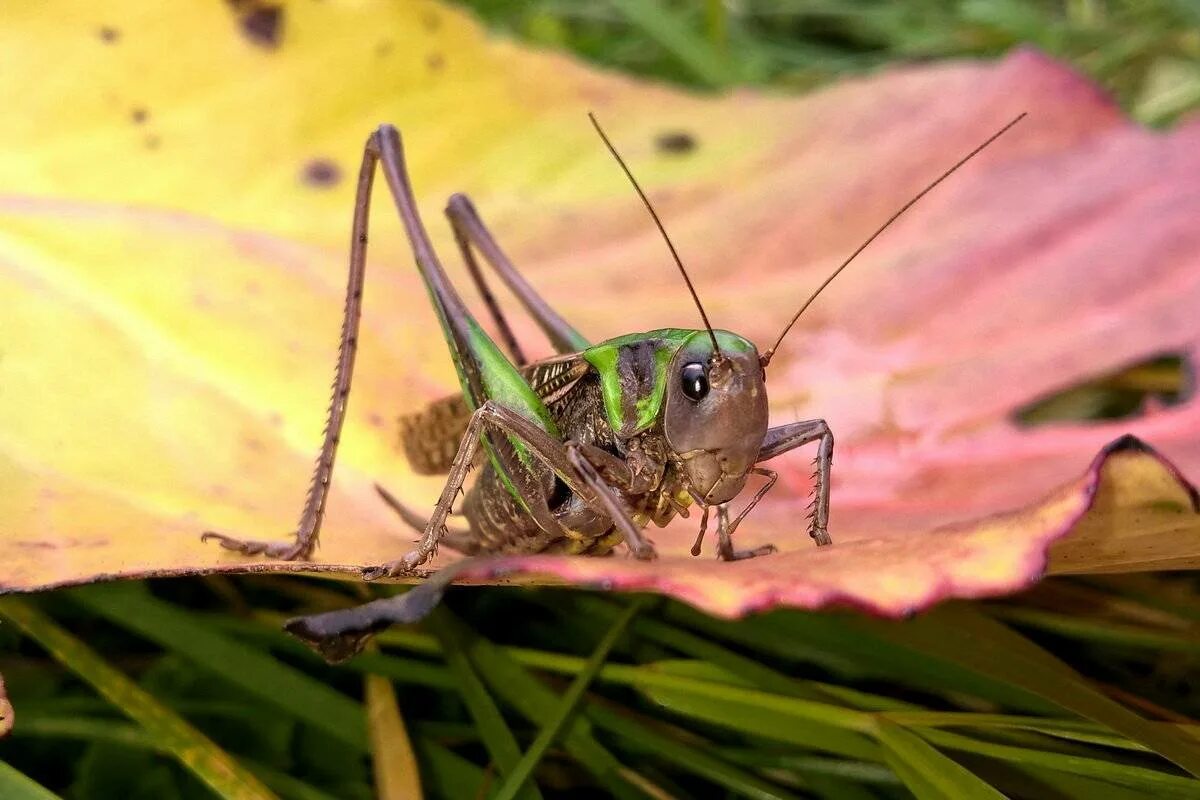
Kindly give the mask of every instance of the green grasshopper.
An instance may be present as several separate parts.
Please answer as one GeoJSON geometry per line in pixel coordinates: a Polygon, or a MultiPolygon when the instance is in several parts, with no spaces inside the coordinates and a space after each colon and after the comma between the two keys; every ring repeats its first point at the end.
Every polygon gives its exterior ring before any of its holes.
{"type": "MultiPolygon", "coordinates": [[[[808,533],[818,546],[832,543],[828,533],[833,432],[820,418],[768,427],[766,368],[793,325],[827,285],[888,226],[934,187],[1019,121],[1022,113],[938,177],[883,224],[812,293],[765,352],[741,335],[713,328],[688,275],[656,211],[593,116],[596,130],[635,188],[662,235],[696,305],[703,329],[668,328],[590,343],[539,296],[496,243],[467,197],[454,194],[445,209],[464,260],[509,354],[508,358],[466,307],[438,259],[416,209],[397,129],[385,124],[371,134],[365,146],[354,212],[348,285],[333,392],[323,442],[297,532],[291,541],[244,541],[210,531],[204,535],[235,551],[291,560],[309,558],[318,539],[351,382],[362,302],[370,199],[376,164],[381,164],[455,364],[462,393],[433,403],[427,410],[401,419],[401,439],[407,457],[417,473],[449,475],[431,516],[426,520],[377,486],[382,496],[422,536],[416,548],[398,560],[362,570],[365,579],[411,575],[445,544],[468,555],[531,553],[608,554],[623,541],[635,558],[653,559],[656,551],[642,531],[650,521],[661,527],[695,503],[703,512],[693,554],[698,556],[713,508],[716,512],[717,557],[727,561],[763,555],[776,548],[735,549],[732,537],[739,524],[775,484],[778,474],[760,464],[808,443],[818,442],[808,533]],[[476,260],[476,250],[525,307],[559,354],[533,363],[526,360],[476,260]],[[446,523],[470,470],[480,464],[480,473],[461,503],[466,528],[450,529],[446,523]],[[752,474],[766,478],[742,511],[732,518],[728,508],[752,474]]],[[[410,591],[407,611],[397,611],[394,597],[352,617],[341,611],[304,619],[329,623],[297,626],[306,639],[320,641],[423,616],[458,569],[448,569],[422,594],[410,591]]]]}

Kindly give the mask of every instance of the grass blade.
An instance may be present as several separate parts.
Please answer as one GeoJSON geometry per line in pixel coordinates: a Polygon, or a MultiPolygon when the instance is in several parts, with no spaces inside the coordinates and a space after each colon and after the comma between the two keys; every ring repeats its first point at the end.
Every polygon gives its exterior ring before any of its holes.
{"type": "Polygon", "coordinates": [[[631,604],[610,628],[593,652],[584,668],[575,678],[552,715],[543,725],[533,742],[501,786],[495,800],[513,800],[523,784],[527,781],[548,748],[557,739],[575,711],[585,692],[614,646],[638,612],[646,606],[646,600],[640,599],[631,604]]]}
{"type": "MultiPolygon", "coordinates": [[[[463,648],[471,662],[498,697],[528,720],[544,725],[554,713],[558,700],[554,693],[496,646],[473,631],[450,612],[444,605],[430,615],[429,624],[454,637],[463,648]]],[[[633,789],[630,771],[593,737],[585,720],[575,718],[569,722],[563,741],[564,748],[615,796],[622,798],[642,798],[645,792],[633,789]]]]}
{"type": "Polygon", "coordinates": [[[688,23],[658,0],[608,0],[609,4],[644,34],[673,55],[678,62],[689,70],[696,79],[714,88],[719,88],[729,85],[733,80],[728,64],[719,51],[702,35],[690,27],[688,23]]]}
{"type": "Polygon", "coordinates": [[[984,675],[1011,683],[1141,743],[1195,775],[1200,775],[1200,742],[1144,719],[1095,689],[1065,663],[994,619],[965,604],[956,603],[943,606],[928,614],[900,624],[861,619],[853,622],[853,627],[867,630],[878,636],[973,669],[984,675]]]}
{"type": "Polygon", "coordinates": [[[914,794],[921,798],[943,798],[947,800],[1003,800],[1004,795],[964,767],[943,754],[919,736],[893,723],[882,720],[878,723],[878,739],[884,750],[885,758],[914,794]]]}
{"type": "Polygon", "coordinates": [[[450,800],[458,800],[462,798],[482,798],[489,778],[488,774],[474,763],[443,746],[425,739],[416,743],[417,750],[422,762],[427,783],[435,795],[450,800]]]}
{"type": "MultiPolygon", "coordinates": [[[[503,775],[509,775],[513,773],[521,757],[520,749],[512,732],[479,676],[475,666],[467,656],[465,643],[456,630],[439,626],[435,629],[441,643],[444,656],[455,678],[457,689],[474,721],[484,745],[492,760],[503,775]]],[[[540,798],[540,793],[534,785],[526,790],[525,797],[540,798]]]]}
{"type": "MultiPolygon", "coordinates": [[[[23,714],[22,725],[13,735],[24,737],[37,737],[76,740],[89,743],[104,742],[130,748],[150,751],[170,756],[171,752],[167,744],[156,739],[146,730],[135,725],[115,722],[110,719],[102,719],[79,717],[59,718],[23,714]]],[[[333,796],[281,771],[244,758],[241,763],[267,786],[289,800],[336,800],[333,796]]],[[[4,799],[8,795],[0,794],[4,799]]]]}
{"type": "Polygon", "coordinates": [[[67,593],[72,599],[115,624],[157,643],[253,694],[288,716],[299,719],[357,749],[367,753],[368,745],[365,715],[361,706],[323,683],[288,666],[266,654],[249,648],[196,617],[154,597],[141,584],[113,583],[84,587],[67,593]]]}
{"type": "Polygon", "coordinates": [[[381,800],[405,800],[422,796],[420,776],[415,755],[399,707],[393,685],[387,678],[369,674],[365,679],[365,690],[369,739],[371,746],[376,795],[381,800]]]}
{"type": "Polygon", "coordinates": [[[6,763],[0,759],[0,796],[8,800],[60,800],[60,797],[6,763]]]}
{"type": "Polygon", "coordinates": [[[802,663],[813,663],[847,679],[878,679],[906,684],[942,695],[949,693],[965,693],[1019,710],[1052,714],[1059,709],[1038,695],[981,673],[879,635],[899,624],[880,622],[879,630],[860,625],[861,615],[826,613],[793,613],[777,612],[738,620],[735,624],[709,617],[676,602],[668,607],[667,617],[713,638],[732,641],[760,653],[771,654],[802,663]]]}
{"type": "Polygon", "coordinates": [[[714,669],[703,662],[660,662],[657,666],[668,679],[638,686],[646,696],[673,712],[757,737],[772,739],[805,749],[823,751],[851,758],[873,761],[881,760],[879,748],[865,733],[872,729],[872,721],[868,715],[851,710],[842,718],[842,708],[746,689],[713,677],[714,669]],[[831,720],[843,720],[843,724],[832,724],[831,720]]]}
{"type": "Polygon", "coordinates": [[[982,741],[941,730],[922,730],[920,736],[947,749],[976,754],[1022,766],[1040,766],[1062,772],[1095,779],[1144,792],[1147,796],[1181,798],[1200,798],[1200,781],[1119,762],[982,741]]]}
{"type": "Polygon", "coordinates": [[[649,753],[662,760],[676,765],[685,771],[701,776],[739,796],[759,800],[793,800],[794,795],[721,757],[713,746],[707,744],[703,746],[690,744],[681,737],[672,737],[638,721],[632,713],[618,712],[599,703],[593,702],[588,704],[585,712],[588,719],[597,726],[615,735],[622,744],[649,753]]]}
{"type": "Polygon", "coordinates": [[[0,613],[50,653],[54,658],[91,685],[117,708],[139,724],[173,754],[177,761],[222,797],[232,800],[267,800],[275,797],[255,776],[205,736],[122,673],[111,666],[83,643],[23,599],[10,596],[0,598],[0,613]]]}

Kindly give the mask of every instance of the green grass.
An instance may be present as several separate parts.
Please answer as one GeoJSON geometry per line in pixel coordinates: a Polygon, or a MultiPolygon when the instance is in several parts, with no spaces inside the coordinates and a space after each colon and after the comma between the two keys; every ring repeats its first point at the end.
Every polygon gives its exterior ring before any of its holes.
{"type": "MultiPolygon", "coordinates": [[[[1200,590],[1191,576],[1149,576],[1047,581],[1035,590],[1001,602],[950,605],[906,623],[888,623],[848,613],[775,612],[739,621],[714,620],[678,603],[566,590],[458,589],[425,624],[380,635],[378,649],[333,669],[279,630],[286,616],[361,601],[351,586],[299,578],[207,578],[92,587],[0,601],[0,669],[16,708],[16,728],[0,745],[0,798],[145,798],[275,797],[317,800],[412,796],[413,763],[428,797],[821,798],[1200,798],[1200,669],[1200,590]]],[[[488,25],[537,45],[566,49],[606,67],[715,92],[740,84],[794,92],[897,62],[996,55],[1029,42],[1095,76],[1138,120],[1163,126],[1200,106],[1200,7],[1188,0],[887,2],[610,0],[599,2],[469,0],[488,25]]],[[[1116,414],[1148,394],[1178,391],[1178,367],[1164,361],[1030,408],[1026,422],[1116,414]]]]}
{"type": "Polygon", "coordinates": [[[643,0],[457,0],[498,30],[538,46],[569,50],[596,64],[714,92],[736,85],[761,85],[798,91],[814,87],[848,74],[870,71],[889,64],[961,57],[995,57],[1018,45],[1032,45],[1068,61],[1095,78],[1143,123],[1163,126],[1200,106],[1200,4],[1187,0],[859,0],[743,0],[739,2],[643,0]]]}
{"type": "Polygon", "coordinates": [[[713,620],[676,603],[564,590],[460,589],[423,626],[381,634],[379,650],[332,669],[279,631],[283,615],[355,601],[307,579],[242,578],[213,582],[199,579],[99,586],[28,598],[0,598],[4,637],[0,666],[17,701],[17,725],[0,747],[0,786],[15,797],[226,797],[363,798],[373,797],[371,759],[408,757],[402,752],[371,752],[362,675],[383,676],[395,689],[425,792],[432,797],[909,797],[1200,797],[1200,727],[1186,722],[1200,713],[1200,699],[1190,682],[1200,658],[1193,581],[1187,577],[1141,577],[1052,582],[1002,603],[953,603],[905,623],[889,623],[849,613],[776,612],[739,621],[713,620]],[[1082,596],[1090,610],[1072,608],[1082,596]]]}

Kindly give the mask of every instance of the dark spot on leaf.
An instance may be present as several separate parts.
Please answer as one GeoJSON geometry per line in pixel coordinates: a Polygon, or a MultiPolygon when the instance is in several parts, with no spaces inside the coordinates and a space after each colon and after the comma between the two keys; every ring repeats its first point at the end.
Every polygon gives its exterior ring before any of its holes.
{"type": "Polygon", "coordinates": [[[425,13],[422,17],[422,24],[425,29],[430,32],[437,31],[440,27],[441,20],[439,15],[435,12],[431,10],[425,13]]]}
{"type": "Polygon", "coordinates": [[[131,113],[131,118],[134,124],[141,125],[148,119],[148,112],[145,108],[134,108],[131,113]]]}
{"type": "Polygon", "coordinates": [[[156,150],[160,147],[161,143],[160,137],[154,134],[146,135],[144,142],[145,146],[148,150],[156,150]]]}
{"type": "Polygon", "coordinates": [[[438,72],[444,67],[445,61],[443,55],[440,53],[430,53],[426,59],[426,63],[429,70],[433,72],[438,72]]]}
{"type": "Polygon", "coordinates": [[[686,154],[695,150],[698,146],[698,142],[691,133],[684,131],[667,131],[659,134],[656,138],[655,143],[657,148],[660,152],[672,154],[686,154]]]}
{"type": "Polygon", "coordinates": [[[376,46],[375,50],[376,56],[381,58],[387,56],[393,50],[393,42],[390,40],[381,40],[376,46]]]}
{"type": "Polygon", "coordinates": [[[1195,387],[1195,373],[1188,356],[1180,354],[1163,354],[1043,396],[1017,409],[1013,415],[1014,422],[1026,426],[1069,421],[1110,420],[1137,418],[1160,408],[1182,404],[1193,395],[1195,387]]]}
{"type": "Polygon", "coordinates": [[[281,6],[256,0],[227,0],[237,17],[242,34],[253,44],[268,49],[275,49],[280,44],[284,19],[283,10],[281,6]]]}
{"type": "Polygon", "coordinates": [[[109,26],[104,26],[99,29],[98,34],[101,41],[106,44],[113,44],[119,41],[121,35],[119,29],[109,26]]]}
{"type": "Polygon", "coordinates": [[[305,165],[302,171],[302,180],[305,184],[317,188],[328,188],[337,184],[342,176],[341,168],[332,160],[325,158],[314,158],[305,165]]]}

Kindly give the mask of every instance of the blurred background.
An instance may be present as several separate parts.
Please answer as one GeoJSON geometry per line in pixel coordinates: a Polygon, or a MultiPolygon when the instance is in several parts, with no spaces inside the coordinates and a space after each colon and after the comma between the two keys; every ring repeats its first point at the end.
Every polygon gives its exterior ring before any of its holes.
{"type": "MultiPolygon", "coordinates": [[[[1051,579],[1009,600],[949,604],[903,625],[852,613],[778,611],[733,622],[708,617],[679,602],[573,590],[460,589],[425,627],[381,635],[378,649],[337,670],[279,633],[280,621],[298,612],[339,607],[391,590],[300,578],[219,576],[111,584],[0,599],[0,668],[18,723],[0,743],[0,798],[349,798],[586,798],[1089,798],[1200,797],[1200,671],[1200,588],[1189,573],[1051,579]],[[509,778],[525,752],[533,781],[519,789],[509,778]],[[561,737],[540,736],[568,718],[561,737]],[[611,653],[600,645],[619,634],[611,653]]],[[[594,2],[473,0],[448,6],[477,18],[494,38],[570,55],[605,70],[715,96],[751,87],[785,98],[895,66],[958,59],[993,59],[1031,45],[1089,75],[1142,125],[1169,130],[1200,108],[1200,5],[1190,0],[925,0],[874,2],[598,0],[594,2]]],[[[1059,393],[1023,410],[1028,421],[1124,418],[1152,399],[1165,405],[1184,399],[1188,379],[1182,358],[1169,354],[1059,393]]],[[[273,187],[220,187],[193,202],[217,206],[218,189],[230,198],[214,215],[240,222],[243,209],[275,193],[339,182],[348,168],[314,157],[298,180],[291,164],[273,187]]],[[[256,47],[271,48],[287,35],[287,6],[230,0],[227,11],[256,47]]],[[[323,197],[310,201],[330,222],[311,237],[333,254],[345,235],[346,204],[323,197]]],[[[147,153],[171,146],[171,125],[158,134],[156,112],[123,107],[147,153]]],[[[150,166],[130,179],[130,205],[173,187],[150,166]]],[[[236,241],[242,256],[302,261],[297,252],[266,241],[236,241]]],[[[44,137],[62,164],[84,161],[55,131],[21,130],[26,142],[44,137]]],[[[125,189],[116,171],[78,179],[80,196],[125,189]]],[[[5,192],[48,174],[13,161],[0,176],[5,192]]],[[[288,206],[269,217],[273,230],[302,231],[308,217],[288,206]]],[[[136,30],[87,21],[101,43],[127,42],[136,30]]],[[[298,437],[310,440],[319,409],[296,399],[298,437]]],[[[22,126],[22,108],[41,105],[33,92],[7,101],[10,131],[22,126]]],[[[31,88],[74,78],[53,71],[48,48],[45,71],[25,76],[31,88]]],[[[211,158],[236,160],[250,144],[227,140],[211,158]]],[[[304,85],[279,110],[295,130],[304,85]]],[[[524,163],[493,165],[492,172],[537,180],[524,163]]],[[[683,132],[657,141],[663,152],[695,146],[683,132]]],[[[290,483],[267,510],[295,502],[290,483]]],[[[313,153],[331,153],[330,139],[317,138],[313,153]]],[[[182,129],[207,123],[200,117],[174,121],[182,129]]],[[[90,145],[114,141],[84,129],[90,145]]],[[[449,372],[441,351],[427,358],[449,372]]],[[[68,23],[38,18],[47,29],[68,23]]],[[[203,428],[204,439],[228,434],[203,428]]]]}
{"type": "Polygon", "coordinates": [[[1170,124],[1200,105],[1200,10],[1190,0],[1065,0],[1061,2],[1030,0],[913,0],[899,3],[874,0],[852,3],[770,0],[679,3],[614,0],[587,2],[468,0],[459,4],[475,13],[493,29],[539,46],[567,50],[597,64],[710,92],[748,84],[799,93],[848,75],[865,73],[893,63],[912,63],[959,57],[996,57],[1019,45],[1031,45],[1071,63],[1111,92],[1132,117],[1152,127],[1170,124]]]}

